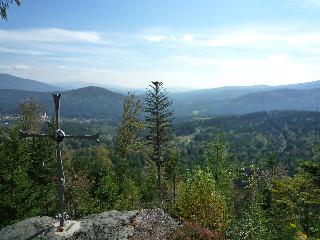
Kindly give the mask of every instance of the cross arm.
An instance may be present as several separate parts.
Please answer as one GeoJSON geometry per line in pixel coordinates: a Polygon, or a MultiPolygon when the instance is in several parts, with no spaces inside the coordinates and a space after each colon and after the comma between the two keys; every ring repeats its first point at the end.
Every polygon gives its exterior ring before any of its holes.
{"type": "Polygon", "coordinates": [[[65,138],[82,139],[93,140],[97,142],[101,141],[99,139],[99,133],[98,133],[94,135],[80,135],[76,136],[70,135],[65,135],[65,138]]]}
{"type": "Polygon", "coordinates": [[[42,137],[46,138],[44,137],[49,137],[49,135],[43,134],[39,134],[27,132],[20,130],[19,133],[19,137],[22,138],[37,137],[42,137]]]}

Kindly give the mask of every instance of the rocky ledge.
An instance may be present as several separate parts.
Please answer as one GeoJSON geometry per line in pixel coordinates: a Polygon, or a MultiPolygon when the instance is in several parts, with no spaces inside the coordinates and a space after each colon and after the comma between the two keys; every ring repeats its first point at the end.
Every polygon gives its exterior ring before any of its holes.
{"type": "Polygon", "coordinates": [[[179,226],[179,223],[173,219],[161,209],[158,208],[154,209],[144,209],[140,211],[131,211],[123,212],[115,211],[104,212],[100,214],[96,214],[85,217],[76,221],[70,221],[66,224],[64,232],[57,232],[57,223],[55,219],[48,217],[38,217],[30,218],[7,227],[0,231],[0,240],[20,240],[43,239],[71,240],[108,239],[112,240],[129,239],[137,240],[142,239],[154,240],[159,239],[168,239],[179,226]]]}

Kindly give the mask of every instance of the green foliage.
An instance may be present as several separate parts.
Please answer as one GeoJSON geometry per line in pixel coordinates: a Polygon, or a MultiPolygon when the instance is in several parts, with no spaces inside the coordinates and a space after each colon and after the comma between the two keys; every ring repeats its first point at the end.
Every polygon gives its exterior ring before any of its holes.
{"type": "MultiPolygon", "coordinates": [[[[122,121],[118,129],[108,121],[96,120],[85,121],[65,120],[61,123],[69,134],[89,134],[102,131],[102,144],[92,146],[82,141],[74,140],[66,141],[63,145],[63,158],[66,177],[66,187],[65,196],[67,213],[75,218],[112,209],[127,210],[153,206],[161,203],[163,207],[171,210],[174,215],[184,220],[184,225],[174,237],[178,239],[261,239],[265,240],[288,239],[320,239],[320,177],[318,137],[320,114],[301,112],[287,112],[257,113],[243,116],[193,120],[189,129],[187,121],[182,124],[188,134],[193,129],[192,136],[188,136],[188,142],[171,138],[169,131],[160,137],[164,141],[157,145],[156,122],[157,108],[149,108],[147,125],[150,145],[144,145],[141,137],[145,126],[139,121],[140,103],[130,93],[124,102],[122,121]],[[157,198],[158,179],[161,179],[162,199],[157,198]],[[311,160],[298,163],[300,156],[311,160]]],[[[40,119],[41,107],[37,102],[29,100],[21,105],[22,119],[18,126],[0,127],[0,192],[0,228],[31,216],[42,215],[55,216],[57,212],[56,181],[56,168],[54,154],[54,144],[50,138],[32,139],[19,139],[18,129],[23,128],[35,132],[48,132],[51,136],[53,130],[52,123],[42,126],[40,119]]],[[[170,112],[168,103],[159,108],[158,112],[162,117],[169,116],[160,109],[170,112]]],[[[169,121],[160,122],[160,130],[170,130],[169,121]]],[[[149,98],[149,107],[156,102],[154,98],[149,98]]],[[[155,90],[153,87],[149,95],[155,97],[155,90]]],[[[159,90],[159,98],[167,96],[159,90]]]]}
{"type": "Polygon", "coordinates": [[[206,228],[204,228],[194,223],[190,222],[184,222],[182,227],[180,227],[174,235],[173,238],[175,240],[183,240],[187,239],[202,240],[222,240],[224,239],[223,234],[219,233],[220,232],[210,230],[206,228]]]}
{"type": "Polygon", "coordinates": [[[141,199],[145,204],[146,205],[151,205],[148,203],[153,203],[156,197],[157,189],[157,169],[154,161],[147,160],[143,169],[142,168],[142,173],[140,177],[140,185],[141,199]]]}
{"type": "Polygon", "coordinates": [[[239,165],[243,163],[249,164],[256,164],[265,160],[268,156],[273,155],[278,163],[288,170],[288,174],[292,175],[296,173],[298,165],[297,163],[299,159],[307,159],[314,160],[319,159],[315,151],[315,146],[320,143],[319,135],[320,129],[320,113],[316,112],[296,111],[274,111],[270,112],[260,112],[236,116],[222,116],[196,120],[183,121],[182,126],[179,121],[175,126],[176,131],[181,132],[188,123],[192,126],[197,126],[192,133],[191,141],[181,143],[181,157],[184,162],[183,167],[188,168],[192,165],[203,165],[203,159],[198,157],[202,154],[202,147],[212,140],[212,133],[220,126],[221,130],[224,134],[224,139],[229,143],[228,154],[230,162],[239,165]]]}
{"type": "Polygon", "coordinates": [[[54,153],[47,139],[29,140],[20,140],[17,135],[17,130],[13,129],[11,133],[11,138],[0,145],[1,173],[1,183],[0,187],[3,196],[0,200],[1,212],[1,226],[6,225],[14,221],[21,220],[27,217],[43,214],[49,215],[53,214],[53,209],[52,202],[55,197],[55,187],[51,182],[55,171],[54,164],[54,153]]]}
{"type": "Polygon", "coordinates": [[[152,82],[153,85],[150,85],[150,89],[146,92],[145,105],[144,110],[146,114],[145,119],[146,127],[148,130],[148,136],[147,138],[148,142],[152,148],[152,152],[150,158],[156,163],[157,167],[157,181],[159,196],[160,200],[162,198],[161,179],[161,168],[165,161],[164,157],[168,143],[171,139],[171,134],[173,111],[169,109],[172,103],[167,97],[168,93],[162,89],[162,82],[152,82]]]}
{"type": "Polygon", "coordinates": [[[225,140],[222,132],[219,128],[214,130],[212,134],[212,140],[206,143],[204,153],[205,162],[206,166],[213,174],[217,182],[219,178],[219,174],[223,168],[224,169],[225,169],[225,165],[227,160],[228,160],[228,144],[226,140],[225,140]]]}
{"type": "Polygon", "coordinates": [[[143,143],[140,135],[143,128],[143,123],[140,121],[141,105],[140,101],[136,99],[135,95],[128,93],[128,95],[125,99],[123,105],[123,113],[122,120],[118,129],[117,132],[115,148],[115,168],[117,183],[119,187],[118,198],[115,202],[116,208],[122,210],[129,210],[138,206],[140,195],[139,190],[134,180],[134,171],[136,167],[134,161],[135,157],[138,153],[143,151],[143,143]]]}
{"type": "MultiPolygon", "coordinates": [[[[61,109],[61,115],[65,118],[75,118],[79,120],[84,119],[103,119],[117,122],[120,120],[122,111],[122,103],[125,96],[121,94],[113,92],[103,88],[95,87],[87,87],[79,89],[66,91],[63,94],[63,106],[61,109]]],[[[48,115],[54,115],[54,110],[52,107],[52,96],[46,92],[41,92],[6,89],[0,89],[0,107],[2,114],[16,114],[19,112],[17,107],[20,103],[23,100],[31,97],[35,99],[44,106],[48,115]]]]}
{"type": "Polygon", "coordinates": [[[19,106],[19,107],[21,114],[21,121],[22,129],[25,131],[34,132],[32,133],[37,132],[40,130],[41,118],[42,109],[43,107],[37,102],[33,99],[32,98],[26,100],[22,103],[19,106]]]}
{"type": "Polygon", "coordinates": [[[233,185],[232,187],[232,167],[229,160],[229,152],[228,150],[229,146],[227,141],[220,128],[215,129],[212,135],[212,139],[205,144],[204,149],[204,154],[205,166],[207,170],[213,175],[217,188],[229,204],[231,201],[233,185]]]}
{"type": "Polygon", "coordinates": [[[69,215],[73,220],[93,212],[92,210],[94,207],[94,201],[90,194],[90,189],[93,185],[93,181],[91,181],[88,172],[76,171],[78,172],[72,171],[66,175],[67,182],[65,188],[65,202],[67,211],[69,215]]]}
{"type": "Polygon", "coordinates": [[[309,237],[320,237],[320,231],[319,227],[320,221],[320,190],[318,182],[319,179],[318,172],[313,170],[319,168],[318,164],[306,162],[308,163],[302,163],[301,170],[295,177],[285,177],[281,179],[277,179],[273,181],[273,185],[271,190],[272,194],[272,215],[274,218],[274,228],[279,236],[287,237],[293,234],[287,229],[293,224],[299,228],[309,237]]]}
{"type": "Polygon", "coordinates": [[[119,194],[118,198],[115,202],[115,208],[119,210],[129,210],[136,209],[139,207],[140,203],[140,194],[139,189],[136,185],[136,184],[133,180],[129,178],[125,178],[123,183],[122,184],[123,191],[119,194]]]}
{"type": "Polygon", "coordinates": [[[114,207],[119,195],[119,187],[116,180],[116,176],[114,171],[110,170],[109,171],[105,173],[101,180],[99,190],[98,197],[99,195],[99,203],[101,210],[110,210],[114,207]]]}
{"type": "Polygon", "coordinates": [[[178,212],[179,216],[188,221],[194,222],[204,227],[222,232],[224,232],[227,227],[228,222],[226,208],[223,199],[216,188],[215,180],[211,173],[204,171],[200,169],[197,169],[193,176],[189,176],[182,189],[177,199],[176,205],[178,212]]]}
{"type": "Polygon", "coordinates": [[[118,178],[119,184],[123,184],[125,178],[131,178],[131,174],[130,169],[134,169],[134,164],[133,159],[135,155],[143,149],[143,143],[141,137],[140,137],[143,126],[143,123],[139,120],[141,109],[141,104],[139,100],[136,100],[135,95],[131,94],[128,94],[124,101],[123,108],[123,113],[122,120],[118,129],[117,132],[115,147],[115,154],[116,162],[115,166],[118,178]]]}
{"type": "Polygon", "coordinates": [[[164,172],[165,174],[165,178],[169,183],[169,185],[172,185],[172,189],[169,190],[169,194],[172,195],[168,198],[172,199],[172,197],[175,201],[176,197],[176,193],[177,183],[179,181],[180,165],[179,161],[180,159],[180,155],[177,149],[175,148],[174,148],[167,151],[167,160],[165,163],[165,168],[164,172]]]}
{"type": "Polygon", "coordinates": [[[143,123],[140,121],[141,105],[140,101],[136,99],[135,95],[129,93],[127,97],[125,98],[123,106],[123,111],[122,120],[118,129],[115,149],[115,153],[119,158],[124,159],[128,158],[132,154],[140,150],[141,150],[142,144],[140,133],[143,127],[143,123]]]}
{"type": "Polygon", "coordinates": [[[270,239],[270,232],[268,228],[268,222],[264,212],[261,207],[259,203],[253,201],[252,206],[242,212],[241,213],[240,217],[235,217],[229,226],[227,233],[227,239],[234,240],[238,239],[249,240],[253,239],[258,240],[266,240],[270,239]]]}
{"type": "Polygon", "coordinates": [[[21,3],[20,0],[1,0],[0,3],[0,14],[2,19],[7,20],[7,9],[9,8],[9,4],[12,4],[14,2],[18,5],[22,4],[21,3]]]}

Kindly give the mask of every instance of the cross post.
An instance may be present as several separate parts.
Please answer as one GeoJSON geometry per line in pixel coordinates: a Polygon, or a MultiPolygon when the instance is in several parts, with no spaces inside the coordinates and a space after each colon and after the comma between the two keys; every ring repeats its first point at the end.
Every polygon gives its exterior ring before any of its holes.
{"type": "MultiPolygon", "coordinates": [[[[62,148],[61,144],[65,137],[66,138],[81,139],[94,140],[99,143],[99,134],[91,135],[82,135],[78,136],[66,135],[60,128],[60,103],[61,93],[56,93],[58,94],[53,94],[53,98],[55,106],[55,132],[53,138],[56,143],[56,149],[55,153],[57,165],[58,190],[59,208],[59,212],[58,217],[60,224],[59,231],[63,231],[64,222],[67,216],[65,212],[64,199],[64,192],[65,178],[63,169],[62,156],[62,148]]],[[[37,138],[48,137],[53,137],[45,134],[39,134],[27,132],[20,130],[20,137],[22,138],[39,137],[37,138]]]]}

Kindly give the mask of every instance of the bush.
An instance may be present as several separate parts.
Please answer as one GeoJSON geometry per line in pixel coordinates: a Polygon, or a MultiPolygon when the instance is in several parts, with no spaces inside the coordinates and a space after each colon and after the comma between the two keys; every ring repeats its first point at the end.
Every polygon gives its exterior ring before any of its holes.
{"type": "Polygon", "coordinates": [[[190,222],[184,222],[183,226],[182,227],[178,229],[173,238],[175,240],[184,240],[188,239],[199,240],[220,240],[224,239],[223,235],[220,233],[216,231],[212,231],[206,228],[204,228],[194,223],[190,222]]]}
{"type": "Polygon", "coordinates": [[[211,173],[198,169],[192,177],[188,177],[186,183],[183,185],[182,190],[178,197],[176,205],[177,210],[178,214],[182,219],[196,223],[205,228],[209,228],[211,230],[215,230],[220,232],[224,232],[227,226],[227,221],[226,216],[225,205],[222,198],[216,190],[215,186],[215,182],[213,177],[211,173]]]}

